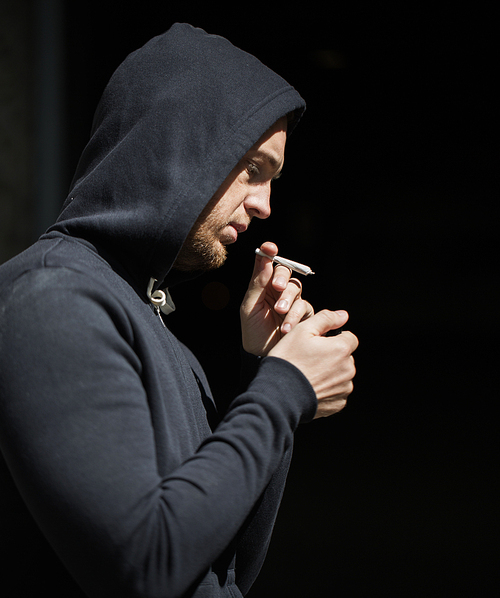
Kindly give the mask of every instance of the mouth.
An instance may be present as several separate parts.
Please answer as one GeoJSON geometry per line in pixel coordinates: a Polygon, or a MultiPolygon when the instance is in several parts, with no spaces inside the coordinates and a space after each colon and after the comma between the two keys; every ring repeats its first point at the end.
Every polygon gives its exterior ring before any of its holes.
{"type": "Polygon", "coordinates": [[[238,222],[235,220],[230,221],[220,231],[220,240],[223,245],[228,245],[232,243],[236,243],[239,234],[244,233],[247,229],[249,223],[242,222],[238,222]]]}
{"type": "Polygon", "coordinates": [[[231,222],[228,224],[233,227],[237,232],[238,234],[242,233],[246,231],[248,227],[249,226],[243,223],[231,222]]]}
{"type": "Polygon", "coordinates": [[[232,221],[225,226],[223,236],[224,237],[223,244],[230,244],[236,242],[239,234],[244,232],[248,229],[248,224],[232,221]]]}

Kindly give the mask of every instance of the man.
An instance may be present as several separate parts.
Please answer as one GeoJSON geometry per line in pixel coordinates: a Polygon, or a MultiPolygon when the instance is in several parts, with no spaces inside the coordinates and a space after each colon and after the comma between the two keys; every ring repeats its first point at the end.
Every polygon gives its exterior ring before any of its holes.
{"type": "MultiPolygon", "coordinates": [[[[29,575],[39,558],[44,560],[32,587],[48,584],[52,596],[78,596],[76,582],[88,597],[244,596],[262,566],[282,492],[297,424],[341,410],[353,386],[355,337],[349,331],[328,339],[324,334],[345,324],[347,313],[323,311],[315,315],[310,304],[302,299],[300,285],[283,266],[274,269],[270,259],[258,257],[241,310],[243,346],[246,351],[248,389],[233,400],[225,414],[217,414],[205,375],[193,354],[169,332],[167,314],[174,308],[168,289],[208,269],[223,265],[227,245],[234,242],[254,218],[269,217],[270,184],[283,168],[285,142],[305,107],[296,91],[269,69],[225,40],[186,25],[176,25],[128,57],[109,82],[97,110],[92,135],[79,163],[72,190],[56,223],[35,245],[0,269],[0,446],[6,466],[2,472],[10,512],[2,512],[10,540],[10,575],[20,563],[28,574],[18,577],[16,595],[28,595],[29,575]]],[[[272,257],[278,252],[274,243],[261,246],[272,257]]]]}

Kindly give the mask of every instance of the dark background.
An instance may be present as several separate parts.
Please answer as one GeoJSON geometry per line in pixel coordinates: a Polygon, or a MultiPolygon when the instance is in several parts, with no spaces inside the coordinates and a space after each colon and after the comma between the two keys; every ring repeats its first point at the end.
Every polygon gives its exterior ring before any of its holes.
{"type": "Polygon", "coordinates": [[[317,308],[346,308],[351,314],[349,327],[360,339],[355,390],[343,413],[299,428],[293,465],[269,556],[251,597],[497,596],[499,578],[497,466],[499,453],[497,429],[498,244],[498,133],[497,128],[498,22],[480,5],[445,8],[382,3],[310,3],[298,5],[202,4],[186,9],[173,2],[122,3],[93,1],[64,3],[64,184],[66,188],[88,135],[95,105],[110,75],[127,54],[179,20],[227,37],[288,79],[305,98],[309,109],[288,144],[284,175],[274,186],[271,220],[256,223],[231,250],[225,268],[178,289],[173,297],[179,310],[170,317],[173,329],[198,353],[222,405],[230,398],[238,370],[238,307],[252,267],[254,248],[266,239],[277,242],[281,255],[310,265],[317,275],[304,280],[304,294],[317,308]]]}

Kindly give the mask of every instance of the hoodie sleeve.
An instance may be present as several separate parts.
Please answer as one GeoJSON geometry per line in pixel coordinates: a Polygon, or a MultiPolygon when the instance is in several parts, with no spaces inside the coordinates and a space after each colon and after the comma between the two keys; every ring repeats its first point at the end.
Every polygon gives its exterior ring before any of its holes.
{"type": "Polygon", "coordinates": [[[299,423],[313,417],[316,403],[313,390],[299,371],[283,360],[269,358],[263,360],[258,374],[246,392],[238,396],[213,434],[201,443],[197,451],[165,476],[160,476],[148,397],[143,384],[143,366],[133,348],[133,331],[124,309],[83,280],[80,274],[60,269],[47,269],[23,275],[2,305],[0,328],[1,371],[0,434],[2,451],[17,486],[39,527],[76,580],[90,597],[181,597],[197,586],[215,560],[235,537],[275,473],[299,423]]]}

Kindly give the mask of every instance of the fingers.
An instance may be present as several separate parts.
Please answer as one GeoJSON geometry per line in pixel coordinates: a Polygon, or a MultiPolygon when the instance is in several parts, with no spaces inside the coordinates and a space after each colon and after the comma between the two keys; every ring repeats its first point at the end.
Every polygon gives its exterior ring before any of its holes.
{"type": "MultiPolygon", "coordinates": [[[[268,274],[273,272],[273,262],[269,259],[260,255],[256,254],[255,258],[254,271],[254,277],[258,277],[259,273],[265,270],[268,274]]],[[[264,253],[272,258],[278,254],[278,248],[275,243],[269,242],[265,242],[259,247],[264,253]]]]}
{"type": "MultiPolygon", "coordinates": [[[[279,294],[274,306],[276,311],[281,314],[286,314],[294,303],[296,301],[301,298],[302,287],[301,283],[296,279],[290,279],[285,283],[283,290],[279,294]]],[[[277,292],[278,290],[275,285],[275,279],[272,280],[273,287],[277,292]]],[[[284,276],[278,274],[278,280],[283,280],[284,276]]]]}
{"type": "Polygon", "coordinates": [[[319,394],[322,392],[321,386],[318,390],[318,406],[315,419],[329,416],[339,412],[345,407],[348,397],[352,393],[354,388],[353,379],[356,373],[354,358],[351,353],[357,346],[357,338],[349,332],[342,334],[343,340],[348,341],[351,336],[355,341],[354,345],[350,347],[348,342],[344,345],[345,355],[343,361],[338,362],[334,378],[335,384],[329,388],[326,386],[323,391],[323,395],[319,394]]]}
{"type": "MultiPolygon", "coordinates": [[[[244,299],[244,305],[255,305],[265,300],[270,301],[270,306],[279,307],[276,312],[282,315],[286,314],[295,300],[300,297],[301,289],[301,284],[299,280],[295,279],[291,279],[291,272],[289,268],[279,265],[274,267],[272,260],[256,254],[253,273],[244,299]]],[[[278,252],[277,246],[271,242],[266,242],[261,245],[260,249],[270,257],[274,257],[278,252]]]]}
{"type": "MultiPolygon", "coordinates": [[[[267,291],[268,286],[273,276],[274,269],[273,262],[269,259],[256,254],[255,258],[254,267],[251,278],[243,303],[246,306],[252,306],[262,301],[267,291]]],[[[266,242],[261,245],[261,250],[269,256],[274,257],[278,252],[278,248],[274,243],[266,242]]]]}
{"type": "Polygon", "coordinates": [[[347,398],[353,390],[353,380],[356,370],[352,353],[356,350],[358,343],[357,337],[348,330],[335,337],[324,337],[326,332],[344,325],[348,318],[347,312],[323,310],[302,322],[293,329],[290,334],[285,335],[270,351],[269,355],[285,359],[300,369],[312,385],[318,400],[318,409],[316,417],[326,417],[341,410],[345,406],[347,398]]]}
{"type": "Polygon", "coordinates": [[[293,280],[300,290],[301,284],[298,279],[291,279],[292,272],[287,266],[277,265],[274,269],[272,284],[274,289],[279,292],[284,291],[287,287],[289,281],[293,280]]]}
{"type": "Polygon", "coordinates": [[[313,318],[309,319],[307,323],[311,333],[318,336],[324,336],[328,331],[340,328],[348,321],[349,317],[348,313],[343,310],[331,311],[325,309],[315,314],[313,318]]]}
{"type": "MultiPolygon", "coordinates": [[[[314,315],[314,309],[310,303],[301,299],[299,299],[294,301],[289,309],[281,326],[281,333],[286,334],[289,332],[300,322],[314,315]]],[[[275,311],[278,311],[277,307],[275,311]]]]}
{"type": "Polygon", "coordinates": [[[301,298],[302,288],[301,282],[295,278],[290,278],[291,272],[288,267],[280,266],[276,266],[274,272],[272,283],[273,289],[280,294],[274,305],[274,309],[280,316],[285,316],[280,328],[282,333],[286,334],[292,330],[299,322],[310,317],[314,314],[314,310],[311,304],[301,298]]]}
{"type": "MultiPolygon", "coordinates": [[[[314,312],[311,304],[301,298],[302,284],[297,278],[292,278],[292,271],[285,266],[279,265],[274,266],[271,260],[256,254],[253,275],[243,303],[243,311],[248,310],[253,306],[265,302],[282,318],[280,329],[284,335],[293,329],[297,323],[312,316],[314,312]]],[[[270,257],[274,257],[278,252],[277,246],[271,242],[266,242],[261,245],[260,249],[270,257]]]]}

